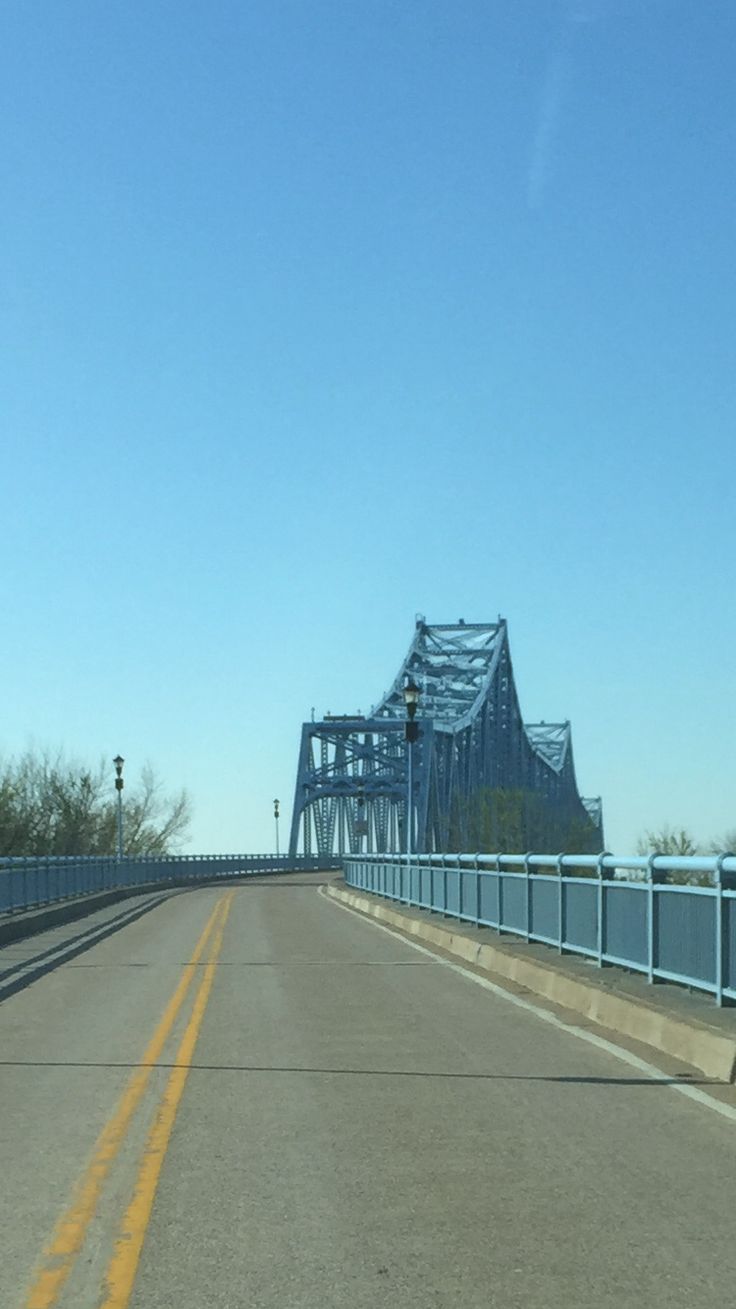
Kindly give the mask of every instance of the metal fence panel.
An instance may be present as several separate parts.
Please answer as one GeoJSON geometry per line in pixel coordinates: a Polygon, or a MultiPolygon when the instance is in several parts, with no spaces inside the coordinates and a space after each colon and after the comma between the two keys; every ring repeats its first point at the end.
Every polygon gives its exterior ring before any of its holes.
{"type": "Polygon", "coordinates": [[[530,933],[534,938],[549,942],[557,943],[559,935],[559,905],[558,880],[544,876],[532,876],[529,881],[530,933]]]}
{"type": "Polygon", "coordinates": [[[597,953],[597,907],[598,891],[597,882],[591,879],[577,878],[564,878],[563,885],[565,933],[563,944],[569,948],[574,948],[585,953],[597,953]]]}
{"type": "Polygon", "coordinates": [[[657,885],[654,898],[656,914],[655,946],[655,972],[668,974],[677,979],[698,981],[716,988],[716,911],[715,898],[712,893],[701,894],[657,885]]]}
{"type": "Polygon", "coordinates": [[[408,895],[411,903],[416,904],[420,901],[421,897],[420,892],[420,870],[417,865],[413,865],[409,870],[408,887],[408,895]]]}
{"type": "Polygon", "coordinates": [[[445,889],[446,891],[445,908],[445,912],[452,916],[458,917],[460,910],[460,877],[457,869],[446,869],[445,889]]]}
{"type": "Polygon", "coordinates": [[[603,956],[630,964],[639,965],[646,970],[648,958],[647,892],[645,886],[626,885],[620,882],[604,882],[602,890],[603,900],[603,956]]]}
{"type": "Polygon", "coordinates": [[[485,925],[497,927],[500,922],[499,900],[500,882],[500,874],[490,872],[482,872],[480,879],[480,922],[485,925]]]}
{"type": "Polygon", "coordinates": [[[724,986],[736,998],[736,897],[732,894],[725,893],[723,899],[723,970],[724,986]]]}
{"type": "Polygon", "coordinates": [[[527,931],[527,877],[523,874],[504,874],[502,878],[502,919],[501,926],[505,929],[525,936],[527,931]]]}
{"type": "Polygon", "coordinates": [[[463,870],[459,873],[460,889],[460,902],[461,916],[465,919],[476,921],[478,909],[478,888],[479,874],[477,870],[463,870]]]}
{"type": "Polygon", "coordinates": [[[430,868],[430,906],[433,911],[438,912],[442,912],[444,905],[443,895],[444,885],[444,869],[440,866],[432,865],[430,868]]]}

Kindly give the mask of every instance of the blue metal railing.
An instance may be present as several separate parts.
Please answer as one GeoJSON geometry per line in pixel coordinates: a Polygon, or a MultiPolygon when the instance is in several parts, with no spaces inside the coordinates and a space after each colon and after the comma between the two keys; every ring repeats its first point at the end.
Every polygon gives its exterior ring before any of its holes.
{"type": "Polygon", "coordinates": [[[387,855],[349,856],[344,864],[347,884],[410,905],[556,947],[591,958],[600,965],[616,965],[645,974],[651,983],[661,978],[714,994],[717,1003],[736,1002],[736,855],[709,857],[631,856],[434,854],[413,856],[387,855]],[[678,884],[668,879],[675,875],[709,882],[705,885],[678,884]]]}
{"type": "Polygon", "coordinates": [[[336,861],[304,856],[293,858],[280,855],[233,855],[136,856],[119,860],[115,857],[77,856],[39,858],[0,858],[0,917],[99,892],[165,883],[178,885],[187,882],[279,872],[324,870],[336,867],[336,861]]]}

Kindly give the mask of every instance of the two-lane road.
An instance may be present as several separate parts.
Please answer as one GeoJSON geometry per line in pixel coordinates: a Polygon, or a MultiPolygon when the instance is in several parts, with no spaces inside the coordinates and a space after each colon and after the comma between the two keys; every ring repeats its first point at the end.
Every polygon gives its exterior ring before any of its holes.
{"type": "Polygon", "coordinates": [[[376,1306],[529,1309],[645,1306],[649,1309],[720,1309],[733,1301],[736,1269],[731,1206],[736,1176],[736,1125],[486,989],[325,898],[315,875],[149,896],[0,951],[0,1132],[0,1306],[4,1309],[360,1309],[376,1306]]]}

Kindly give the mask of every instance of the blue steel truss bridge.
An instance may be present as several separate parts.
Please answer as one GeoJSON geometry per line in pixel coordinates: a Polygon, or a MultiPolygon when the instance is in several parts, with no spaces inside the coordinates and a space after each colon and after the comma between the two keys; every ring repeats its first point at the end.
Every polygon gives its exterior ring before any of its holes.
{"type": "Polygon", "coordinates": [[[413,641],[390,691],[367,715],[329,716],[302,726],[289,852],[326,857],[337,854],[370,852],[500,850],[538,851],[552,849],[595,854],[603,849],[601,800],[581,798],[576,782],[569,722],[523,723],[514,681],[506,621],[490,623],[429,624],[417,619],[413,641]],[[404,688],[409,680],[419,686],[418,738],[407,743],[404,688]]]}

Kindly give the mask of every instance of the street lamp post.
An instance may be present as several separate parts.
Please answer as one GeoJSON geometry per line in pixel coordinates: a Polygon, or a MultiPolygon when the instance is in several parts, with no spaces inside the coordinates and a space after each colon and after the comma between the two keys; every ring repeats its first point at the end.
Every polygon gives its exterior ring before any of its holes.
{"type": "Polygon", "coordinates": [[[280,853],[279,846],[279,800],[274,798],[274,813],[276,836],[276,854],[278,858],[280,853]]]}
{"type": "Polygon", "coordinates": [[[410,675],[405,685],[403,692],[407,713],[407,720],[405,726],[405,739],[407,743],[407,768],[408,778],[407,801],[406,843],[407,865],[407,900],[409,900],[410,863],[413,845],[413,829],[414,825],[413,816],[414,805],[413,800],[413,746],[419,735],[419,726],[415,719],[419,699],[421,692],[410,675]]]}
{"type": "Polygon", "coordinates": [[[117,755],[113,761],[116,773],[115,782],[115,786],[117,794],[117,856],[118,860],[122,860],[123,856],[123,824],[122,801],[122,792],[124,785],[122,774],[124,762],[123,756],[117,755]]]}
{"type": "Polygon", "coordinates": [[[357,838],[357,847],[358,853],[362,853],[363,849],[363,835],[367,834],[368,828],[364,818],[365,806],[365,795],[362,783],[357,798],[357,817],[355,827],[355,834],[357,838]]]}

